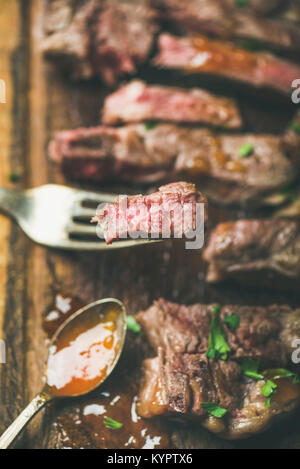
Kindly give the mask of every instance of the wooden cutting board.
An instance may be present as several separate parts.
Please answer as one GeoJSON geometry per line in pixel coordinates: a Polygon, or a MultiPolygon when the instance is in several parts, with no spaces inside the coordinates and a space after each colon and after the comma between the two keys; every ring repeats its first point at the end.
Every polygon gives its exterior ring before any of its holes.
{"type": "MultiPolygon", "coordinates": [[[[220,287],[207,287],[204,282],[204,270],[200,252],[185,251],[181,243],[167,243],[117,252],[94,254],[67,253],[50,250],[32,244],[14,223],[1,216],[0,221],[0,338],[6,342],[6,364],[0,365],[0,432],[4,430],[42,386],[43,364],[47,354],[46,334],[43,328],[43,319],[50,310],[57,294],[64,293],[81,299],[85,303],[108,296],[123,299],[131,315],[146,307],[155,299],[161,296],[174,301],[189,304],[195,302],[217,302],[245,304],[268,304],[277,302],[300,306],[300,296],[242,289],[233,284],[220,287]]],[[[6,104],[0,104],[0,184],[7,187],[32,187],[51,182],[61,183],[65,182],[54,166],[47,161],[46,145],[55,130],[93,125],[99,123],[99,108],[107,90],[97,81],[86,84],[72,84],[50,64],[44,62],[39,51],[44,0],[0,0],[0,79],[5,81],[7,89],[6,104]],[[11,184],[11,174],[19,176],[19,182],[11,184]]],[[[243,442],[229,443],[216,438],[196,425],[184,426],[177,423],[167,426],[172,445],[183,448],[300,448],[300,422],[298,414],[275,426],[264,434],[243,442]]],[[[66,428],[60,424],[76,411],[78,402],[67,402],[35,418],[15,446],[29,448],[53,448],[66,446],[66,428]]],[[[251,99],[241,98],[241,104],[249,130],[281,132],[295,108],[281,104],[263,105],[251,99]]],[[[141,77],[150,81],[171,84],[181,84],[183,80],[174,74],[153,71],[149,66],[141,70],[141,77]]],[[[72,427],[67,437],[69,447],[95,447],[99,446],[89,433],[78,431],[73,438],[72,427]]],[[[241,212],[236,212],[210,207],[210,226],[221,220],[246,216],[241,212]]],[[[139,339],[129,333],[127,346],[142,349],[139,339]]],[[[118,192],[135,191],[131,188],[111,186],[104,189],[118,192]]],[[[185,85],[195,84],[195,78],[184,78],[185,85]]],[[[100,427],[96,430],[100,434],[104,430],[100,427]]]]}

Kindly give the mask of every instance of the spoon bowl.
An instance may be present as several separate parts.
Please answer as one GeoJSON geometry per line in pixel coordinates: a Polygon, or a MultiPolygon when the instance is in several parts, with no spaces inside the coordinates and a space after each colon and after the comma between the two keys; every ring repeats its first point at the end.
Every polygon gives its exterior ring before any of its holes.
{"type": "Polygon", "coordinates": [[[42,392],[38,394],[16,419],[0,438],[0,449],[7,449],[15,439],[38,411],[51,401],[58,398],[75,397],[89,393],[102,384],[114,370],[119,360],[124,346],[127,328],[126,323],[126,310],[122,302],[113,298],[106,298],[90,304],[77,311],[61,325],[53,337],[50,344],[48,361],[45,370],[45,379],[46,383],[42,392]]]}
{"type": "Polygon", "coordinates": [[[117,364],[123,349],[126,333],[126,313],[124,305],[120,301],[113,298],[107,298],[96,302],[84,307],[75,313],[61,325],[53,337],[49,349],[49,356],[45,372],[46,380],[45,391],[57,397],[77,397],[92,391],[105,381],[117,364]],[[58,384],[64,387],[57,388],[58,384]]]}

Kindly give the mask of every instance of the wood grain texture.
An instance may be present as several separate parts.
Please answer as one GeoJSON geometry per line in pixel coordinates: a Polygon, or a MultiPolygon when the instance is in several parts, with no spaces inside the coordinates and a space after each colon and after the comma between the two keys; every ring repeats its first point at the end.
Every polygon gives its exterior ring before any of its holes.
{"type": "MultiPolygon", "coordinates": [[[[167,243],[117,252],[90,254],[57,252],[33,245],[14,224],[10,230],[10,222],[0,217],[0,332],[8,344],[7,366],[0,365],[0,432],[4,429],[28,401],[41,389],[43,365],[47,353],[46,336],[42,327],[43,316],[49,310],[57,293],[64,292],[80,298],[87,303],[106,296],[112,296],[124,300],[130,314],[134,314],[160,296],[175,301],[189,304],[195,302],[216,302],[246,304],[288,303],[300,306],[300,295],[287,295],[237,288],[235,284],[219,287],[208,287],[204,282],[204,269],[200,252],[185,251],[181,243],[167,243]]],[[[0,184],[7,185],[9,172],[13,169],[22,176],[20,185],[31,187],[50,182],[65,182],[55,166],[48,161],[46,153],[47,143],[55,130],[93,125],[99,122],[99,110],[107,90],[98,80],[87,83],[71,83],[50,64],[44,61],[39,49],[44,0],[0,0],[0,77],[8,81],[8,102],[4,107],[0,103],[0,155],[1,159],[0,184]]],[[[261,435],[241,443],[230,443],[219,440],[196,425],[187,427],[176,424],[172,427],[173,439],[179,448],[276,448],[283,447],[300,448],[300,428],[299,414],[261,435]]],[[[241,105],[249,130],[281,132],[294,110],[290,106],[278,105],[262,106],[255,101],[241,97],[241,105]]],[[[36,448],[52,448],[61,446],[55,424],[58,416],[73,411],[72,402],[65,407],[53,408],[34,420],[23,437],[17,443],[17,447],[36,448]]],[[[175,74],[157,72],[145,66],[140,72],[140,77],[151,82],[182,85],[182,77],[175,74]]],[[[219,221],[247,215],[211,207],[210,212],[211,227],[219,221]]],[[[104,190],[135,192],[135,188],[112,186],[104,190]]],[[[184,78],[185,86],[195,85],[195,78],[184,78]]],[[[82,435],[82,446],[90,445],[88,435],[82,435]]],[[[215,90],[213,83],[204,83],[215,90]]]]}
{"type": "MultiPolygon", "coordinates": [[[[25,319],[26,311],[24,301],[26,294],[26,281],[27,241],[22,233],[15,225],[11,226],[9,220],[1,220],[1,256],[4,261],[2,265],[3,279],[1,286],[1,329],[3,338],[6,342],[7,354],[7,363],[0,366],[0,398],[1,404],[0,413],[1,431],[16,417],[26,402],[26,378],[24,352],[26,348],[26,336],[25,319]],[[9,232],[8,242],[5,240],[9,232]]],[[[10,2],[1,1],[0,9],[1,27],[1,67],[4,67],[4,77],[7,87],[7,103],[1,106],[1,121],[4,125],[1,130],[1,184],[8,187],[10,174],[15,173],[20,179],[19,187],[26,184],[27,121],[27,70],[25,66],[28,46],[27,37],[28,20],[25,5],[14,0],[10,2]]]]}

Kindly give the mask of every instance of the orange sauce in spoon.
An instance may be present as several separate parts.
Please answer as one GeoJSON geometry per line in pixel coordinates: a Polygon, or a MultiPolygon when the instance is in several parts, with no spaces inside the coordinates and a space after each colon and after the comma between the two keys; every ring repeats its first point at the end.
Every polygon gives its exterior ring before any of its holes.
{"type": "Polygon", "coordinates": [[[119,312],[109,308],[101,317],[93,312],[81,315],[70,322],[58,336],[54,343],[50,348],[46,376],[47,385],[54,396],[76,396],[87,393],[99,385],[106,377],[110,371],[120,347],[120,344],[116,327],[117,319],[119,312]]]}

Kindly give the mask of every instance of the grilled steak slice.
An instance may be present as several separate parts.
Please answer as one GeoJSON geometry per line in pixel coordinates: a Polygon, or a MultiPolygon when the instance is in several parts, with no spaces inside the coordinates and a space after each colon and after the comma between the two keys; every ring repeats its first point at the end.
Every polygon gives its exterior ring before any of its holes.
{"type": "Polygon", "coordinates": [[[51,3],[45,28],[47,35],[44,40],[42,47],[46,56],[56,59],[62,67],[66,69],[76,79],[86,79],[96,75],[101,76],[107,84],[112,85],[123,75],[135,73],[137,66],[147,58],[152,46],[157,27],[155,19],[155,13],[148,5],[148,0],[139,1],[105,0],[101,2],[91,0],[78,3],[73,7],[60,2],[51,3]],[[53,28],[54,18],[60,18],[61,28],[53,28]]]}
{"type": "Polygon", "coordinates": [[[205,354],[179,354],[171,350],[159,348],[157,357],[145,360],[143,364],[143,370],[144,374],[141,387],[138,410],[140,415],[145,418],[149,418],[159,415],[170,415],[187,416],[191,418],[206,418],[205,410],[201,407],[201,403],[213,402],[233,412],[239,405],[242,396],[241,378],[241,370],[237,363],[230,361],[226,362],[209,360],[205,354]]]}
{"type": "Polygon", "coordinates": [[[154,20],[155,14],[153,10],[149,8],[147,0],[139,1],[130,1],[126,2],[115,1],[113,2],[108,2],[108,5],[102,12],[94,26],[95,42],[94,58],[96,73],[103,77],[108,84],[114,84],[119,78],[125,74],[134,74],[138,65],[146,60],[152,47],[157,28],[156,24],[154,20]]]}
{"type": "MultiPolygon", "coordinates": [[[[228,343],[231,350],[230,359],[252,358],[260,361],[263,368],[285,367],[289,364],[291,345],[293,341],[297,337],[296,333],[283,341],[283,333],[290,322],[290,317],[294,319],[293,312],[289,307],[281,306],[274,306],[267,308],[260,307],[234,306],[229,305],[222,308],[220,314],[220,320],[223,329],[226,333],[228,343]],[[224,320],[233,313],[238,316],[240,324],[239,329],[231,329],[224,320]]],[[[208,340],[212,316],[213,305],[196,304],[191,306],[179,305],[160,299],[145,311],[139,313],[137,318],[143,329],[152,348],[156,351],[161,347],[170,349],[179,354],[204,354],[209,348],[208,340]]]]}
{"type": "Polygon", "coordinates": [[[143,364],[143,372],[138,409],[141,416],[148,418],[160,415],[189,419],[198,419],[203,426],[225,438],[232,439],[243,438],[263,430],[271,424],[275,417],[291,412],[300,405],[300,386],[287,379],[276,380],[277,392],[272,398],[270,407],[265,407],[266,400],[261,389],[275,374],[271,370],[264,372],[257,381],[245,377],[241,368],[241,359],[250,358],[260,361],[262,369],[273,366],[277,368],[294,367],[291,361],[292,344],[299,335],[300,329],[300,310],[293,310],[285,306],[255,307],[227,306],[220,309],[220,323],[224,336],[231,349],[228,360],[224,360],[208,358],[206,353],[213,313],[213,306],[197,304],[189,307],[168,302],[160,298],[147,310],[138,314],[137,318],[142,326],[147,338],[158,355],[154,358],[145,360],[143,364]],[[208,415],[201,404],[212,403],[228,411],[226,416],[221,419],[208,415]],[[226,317],[234,312],[239,318],[239,325],[233,330],[225,321],[226,317]]]}
{"type": "Polygon", "coordinates": [[[46,15],[46,25],[45,29],[47,34],[42,43],[42,50],[47,58],[56,59],[63,68],[68,70],[71,75],[75,80],[80,78],[87,79],[92,77],[94,73],[90,58],[91,43],[91,39],[89,31],[91,18],[95,13],[95,6],[94,2],[87,2],[78,8],[73,8],[72,2],[69,2],[68,11],[65,10],[64,3],[56,1],[49,4],[48,18],[46,15]],[[60,16],[64,17],[60,21],[61,27],[56,29],[55,23],[55,19],[60,16]]]}
{"type": "Polygon", "coordinates": [[[133,182],[149,182],[168,181],[180,178],[185,179],[192,179],[203,186],[203,191],[210,199],[223,203],[249,204],[255,206],[261,205],[266,195],[271,194],[292,183],[298,177],[298,167],[297,163],[299,148],[298,140],[288,145],[285,144],[285,136],[257,135],[240,135],[218,134],[207,129],[189,128],[166,124],[160,124],[150,129],[141,123],[120,128],[100,127],[59,132],[50,144],[49,151],[51,157],[60,163],[65,174],[70,178],[89,181],[118,180],[133,182]],[[242,148],[252,149],[245,159],[240,156],[242,148]]]}
{"type": "Polygon", "coordinates": [[[244,82],[256,87],[264,87],[274,89],[288,93],[291,89],[291,84],[296,78],[300,76],[300,66],[291,63],[278,58],[273,55],[267,53],[247,51],[229,42],[213,40],[203,36],[191,37],[176,37],[169,34],[162,34],[159,38],[159,53],[155,60],[156,65],[165,68],[182,70],[191,73],[203,73],[227,78],[244,82]]]}
{"type": "Polygon", "coordinates": [[[222,38],[233,39],[254,39],[278,49],[284,49],[296,51],[300,51],[300,32],[298,27],[292,23],[277,19],[271,19],[260,15],[266,14],[278,7],[280,2],[276,1],[268,2],[258,2],[249,8],[237,6],[235,0],[189,0],[189,2],[183,2],[180,0],[158,0],[166,19],[172,21],[185,32],[190,33],[210,33],[218,36],[222,38]]]}
{"type": "Polygon", "coordinates": [[[271,286],[277,288],[299,288],[300,268],[300,224],[296,221],[274,219],[272,220],[245,220],[229,223],[220,224],[212,234],[209,245],[204,253],[204,258],[209,264],[207,282],[218,282],[228,278],[232,278],[259,286],[271,286]]]}
{"type": "Polygon", "coordinates": [[[141,81],[137,80],[125,85],[106,99],[104,107],[102,121],[106,124],[115,124],[121,122],[134,122],[150,120],[158,120],[195,123],[201,122],[217,126],[221,126],[229,128],[240,128],[242,123],[240,114],[237,103],[233,100],[216,96],[200,89],[186,90],[178,88],[172,88],[160,86],[153,86],[147,85],[141,81]]]}
{"type": "Polygon", "coordinates": [[[206,204],[206,199],[201,193],[197,191],[195,185],[184,182],[177,182],[159,188],[159,191],[146,196],[141,195],[133,196],[120,196],[115,204],[107,204],[99,210],[94,220],[99,223],[101,229],[108,244],[117,239],[131,237],[136,238],[140,237],[146,239],[168,237],[182,238],[186,236],[190,236],[195,230],[198,222],[204,224],[204,217],[205,212],[199,212],[200,219],[197,220],[197,204],[206,204]]]}

